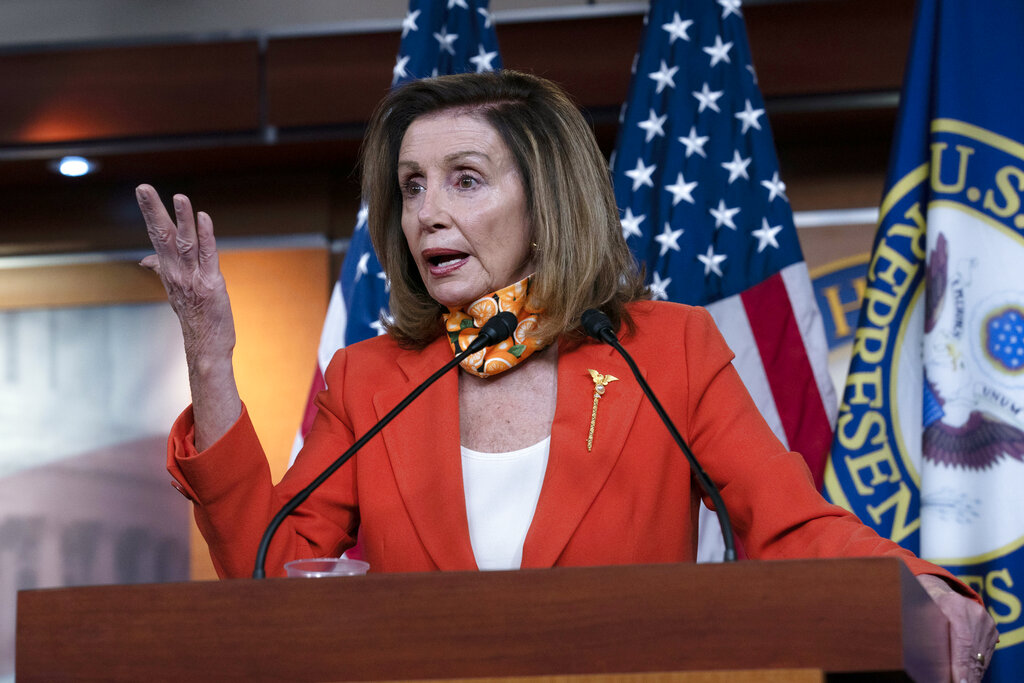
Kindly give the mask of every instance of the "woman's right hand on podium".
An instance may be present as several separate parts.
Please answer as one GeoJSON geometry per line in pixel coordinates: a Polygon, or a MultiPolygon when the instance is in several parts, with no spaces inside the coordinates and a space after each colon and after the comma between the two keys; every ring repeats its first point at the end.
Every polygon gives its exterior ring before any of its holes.
{"type": "Polygon", "coordinates": [[[196,448],[200,451],[211,445],[233,425],[241,413],[241,403],[234,380],[232,361],[235,333],[230,303],[219,262],[211,217],[204,212],[194,214],[188,197],[178,194],[173,197],[174,220],[168,213],[154,188],[144,184],[136,188],[137,201],[145,221],[149,237],[156,253],[145,257],[140,264],[158,274],[182,328],[193,403],[196,448]]]}

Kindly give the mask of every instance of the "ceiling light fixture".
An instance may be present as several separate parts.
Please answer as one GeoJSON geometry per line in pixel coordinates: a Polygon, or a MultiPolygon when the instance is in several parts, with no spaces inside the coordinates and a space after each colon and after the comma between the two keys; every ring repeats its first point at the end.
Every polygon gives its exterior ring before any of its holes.
{"type": "Polygon", "coordinates": [[[81,156],[65,156],[56,163],[56,170],[62,175],[69,177],[78,177],[86,175],[97,169],[97,164],[81,156]]]}

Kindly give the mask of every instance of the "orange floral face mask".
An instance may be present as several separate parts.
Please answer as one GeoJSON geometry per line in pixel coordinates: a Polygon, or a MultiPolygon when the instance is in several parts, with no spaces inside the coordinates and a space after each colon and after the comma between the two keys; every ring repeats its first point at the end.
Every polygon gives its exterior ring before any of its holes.
{"type": "Polygon", "coordinates": [[[542,312],[527,303],[532,275],[520,281],[478,299],[463,309],[449,309],[448,313],[443,315],[448,336],[454,353],[458,354],[469,346],[489,319],[499,312],[508,311],[517,315],[518,324],[511,338],[467,357],[460,364],[463,369],[477,376],[486,378],[513,367],[543,347],[531,336],[538,324],[538,315],[542,312]]]}

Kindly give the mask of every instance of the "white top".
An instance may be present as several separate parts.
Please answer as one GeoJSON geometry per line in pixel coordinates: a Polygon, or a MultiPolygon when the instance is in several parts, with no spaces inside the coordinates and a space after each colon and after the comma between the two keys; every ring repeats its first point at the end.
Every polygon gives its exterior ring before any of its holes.
{"type": "Polygon", "coordinates": [[[503,453],[484,453],[461,447],[463,479],[471,544],[478,568],[482,570],[518,569],[521,565],[524,542],[534,514],[545,474],[550,448],[550,436],[536,444],[520,450],[503,453]]]}

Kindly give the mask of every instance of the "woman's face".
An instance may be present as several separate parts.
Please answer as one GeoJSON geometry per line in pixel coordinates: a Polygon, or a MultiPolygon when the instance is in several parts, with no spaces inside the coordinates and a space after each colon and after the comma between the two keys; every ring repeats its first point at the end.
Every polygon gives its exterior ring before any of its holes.
{"type": "Polygon", "coordinates": [[[479,117],[462,113],[444,111],[417,118],[406,130],[399,153],[398,178],[403,198],[402,229],[422,279],[431,297],[445,306],[459,307],[532,274],[531,235],[523,186],[512,156],[496,131],[479,117]]]}

